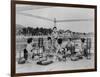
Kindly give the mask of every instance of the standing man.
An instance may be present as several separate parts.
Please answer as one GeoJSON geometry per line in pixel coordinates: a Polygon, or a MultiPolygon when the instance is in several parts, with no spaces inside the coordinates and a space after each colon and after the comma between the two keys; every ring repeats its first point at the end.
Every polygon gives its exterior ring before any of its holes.
{"type": "Polygon", "coordinates": [[[58,35],[57,28],[55,27],[53,27],[53,31],[51,35],[52,39],[52,43],[54,50],[54,52],[56,52],[57,44],[58,35]]]}

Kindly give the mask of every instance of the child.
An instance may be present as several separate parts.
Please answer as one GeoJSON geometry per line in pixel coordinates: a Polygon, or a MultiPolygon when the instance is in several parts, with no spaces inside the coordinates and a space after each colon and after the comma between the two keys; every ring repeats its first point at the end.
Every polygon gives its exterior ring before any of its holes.
{"type": "Polygon", "coordinates": [[[33,53],[32,54],[33,46],[33,42],[32,38],[28,38],[27,42],[27,46],[26,47],[24,50],[24,57],[26,61],[31,62],[32,61],[32,57],[33,53]]]}

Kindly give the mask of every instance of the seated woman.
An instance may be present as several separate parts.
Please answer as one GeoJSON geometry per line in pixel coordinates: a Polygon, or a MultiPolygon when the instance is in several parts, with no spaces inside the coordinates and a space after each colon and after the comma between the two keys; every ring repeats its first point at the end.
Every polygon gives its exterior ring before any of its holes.
{"type": "Polygon", "coordinates": [[[84,56],[88,59],[89,53],[88,54],[88,49],[87,40],[83,38],[81,40],[81,44],[83,55],[84,56]]]}
{"type": "Polygon", "coordinates": [[[75,45],[75,51],[77,54],[75,55],[79,56],[82,56],[82,50],[81,43],[81,39],[77,39],[75,45]]]}
{"type": "Polygon", "coordinates": [[[80,46],[75,46],[75,42],[74,41],[76,40],[72,40],[70,37],[68,40],[67,46],[66,44],[67,51],[70,51],[71,55],[70,53],[70,58],[72,61],[76,61],[80,59],[81,57],[80,52],[80,48],[76,48],[80,46]]]}
{"type": "Polygon", "coordinates": [[[25,61],[32,62],[32,58],[33,52],[32,53],[33,47],[33,39],[32,38],[28,38],[27,43],[27,45],[25,49],[24,50],[24,57],[25,61]]]}
{"type": "Polygon", "coordinates": [[[47,49],[51,49],[52,47],[52,41],[51,37],[48,37],[47,39],[47,43],[46,46],[47,44],[47,49]]]}
{"type": "Polygon", "coordinates": [[[47,41],[45,47],[45,55],[48,57],[53,56],[53,52],[54,54],[53,50],[52,41],[51,37],[47,37],[47,41]]]}
{"type": "Polygon", "coordinates": [[[58,45],[57,43],[57,51],[56,49],[57,59],[60,61],[64,60],[63,61],[66,59],[65,54],[65,49],[63,45],[63,39],[62,38],[58,38],[57,41],[58,45]]]}
{"type": "Polygon", "coordinates": [[[57,43],[57,51],[55,52],[59,53],[60,53],[60,52],[62,48],[61,44],[62,46],[62,38],[58,38],[57,41],[58,45],[57,43]]]}
{"type": "Polygon", "coordinates": [[[66,46],[67,51],[70,51],[72,56],[74,55],[75,51],[75,45],[71,38],[69,38],[66,46]]]}

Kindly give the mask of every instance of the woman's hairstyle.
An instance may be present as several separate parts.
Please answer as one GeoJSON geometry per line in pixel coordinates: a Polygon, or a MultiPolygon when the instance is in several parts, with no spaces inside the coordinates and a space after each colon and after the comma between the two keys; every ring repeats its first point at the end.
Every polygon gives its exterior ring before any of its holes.
{"type": "Polygon", "coordinates": [[[85,38],[81,38],[81,42],[85,43],[83,42],[85,42],[85,38]]]}
{"type": "Polygon", "coordinates": [[[47,40],[51,40],[51,37],[48,37],[47,40]]]}
{"type": "Polygon", "coordinates": [[[57,40],[58,44],[62,44],[62,40],[63,42],[62,38],[58,38],[57,40]]]}
{"type": "Polygon", "coordinates": [[[33,39],[32,38],[28,38],[27,41],[27,43],[31,43],[33,39]]]}
{"type": "Polygon", "coordinates": [[[53,27],[53,31],[55,29],[57,29],[57,27],[53,27]]]}

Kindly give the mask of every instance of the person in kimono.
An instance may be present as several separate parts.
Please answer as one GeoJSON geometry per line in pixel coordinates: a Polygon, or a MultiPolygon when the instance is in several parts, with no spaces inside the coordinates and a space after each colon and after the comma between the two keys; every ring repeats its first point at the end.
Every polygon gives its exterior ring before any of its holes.
{"type": "Polygon", "coordinates": [[[32,52],[34,48],[33,47],[33,39],[32,38],[28,38],[27,40],[27,44],[25,49],[24,50],[24,59],[28,62],[32,62],[32,58],[33,52],[32,52]]]}

